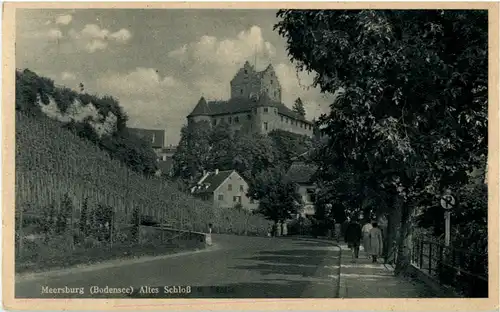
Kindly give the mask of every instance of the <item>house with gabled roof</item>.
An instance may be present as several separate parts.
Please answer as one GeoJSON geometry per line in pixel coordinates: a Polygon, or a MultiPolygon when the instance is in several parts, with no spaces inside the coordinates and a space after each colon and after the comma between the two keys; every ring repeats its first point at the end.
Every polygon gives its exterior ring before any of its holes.
{"type": "Polygon", "coordinates": [[[313,137],[314,123],[305,119],[302,115],[295,112],[283,103],[281,99],[281,85],[271,64],[264,71],[258,71],[247,61],[230,82],[231,96],[229,100],[208,101],[202,96],[187,118],[189,123],[205,121],[214,126],[223,123],[228,124],[232,130],[239,130],[252,133],[266,134],[276,129],[313,137]]]}
{"type": "Polygon", "coordinates": [[[297,192],[302,198],[304,205],[303,210],[301,213],[302,216],[313,216],[316,210],[315,207],[316,196],[318,188],[315,182],[315,176],[319,168],[317,165],[305,162],[300,160],[295,160],[289,168],[285,175],[284,181],[293,183],[297,185],[297,192]]]}
{"type": "Polygon", "coordinates": [[[250,199],[247,195],[249,185],[241,175],[235,170],[217,170],[205,172],[199,181],[195,185],[191,187],[191,194],[203,200],[212,202],[214,206],[224,208],[234,208],[240,205],[244,209],[251,211],[256,209],[258,207],[258,203],[250,199]]]}

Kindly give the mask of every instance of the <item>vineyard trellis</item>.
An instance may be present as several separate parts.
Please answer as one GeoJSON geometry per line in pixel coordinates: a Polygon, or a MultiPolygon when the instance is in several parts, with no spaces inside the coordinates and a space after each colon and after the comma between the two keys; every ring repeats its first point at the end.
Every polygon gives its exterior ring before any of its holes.
{"type": "MultiPolygon", "coordinates": [[[[236,231],[241,234],[251,232],[264,235],[267,229],[268,221],[261,217],[244,211],[215,211],[219,208],[181,192],[160,177],[147,177],[133,171],[117,160],[113,159],[96,145],[80,138],[72,132],[62,128],[60,123],[47,117],[30,117],[16,111],[16,190],[15,194],[17,219],[22,219],[23,214],[40,216],[43,208],[55,205],[56,212],[61,213],[61,205],[64,195],[69,197],[74,207],[70,215],[71,227],[78,223],[84,201],[93,208],[101,205],[113,207],[114,222],[124,225],[131,224],[134,209],[138,209],[140,216],[148,216],[182,230],[206,231],[208,223],[216,224],[219,232],[223,232],[228,227],[226,223],[238,225],[236,231]]],[[[20,235],[23,236],[22,231],[24,220],[20,220],[20,235]]],[[[22,238],[18,248],[22,248],[22,238]]]]}

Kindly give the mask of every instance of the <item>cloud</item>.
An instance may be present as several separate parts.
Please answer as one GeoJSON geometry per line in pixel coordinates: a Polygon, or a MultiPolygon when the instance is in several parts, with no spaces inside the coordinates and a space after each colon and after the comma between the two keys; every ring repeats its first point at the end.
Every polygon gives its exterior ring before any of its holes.
{"type": "Polygon", "coordinates": [[[216,98],[220,99],[229,97],[229,83],[239,68],[248,60],[253,62],[256,58],[260,67],[265,67],[276,54],[275,47],[269,42],[264,40],[261,28],[257,26],[253,26],[247,30],[241,32],[233,38],[227,38],[219,39],[216,37],[207,35],[203,36],[198,40],[182,46],[168,53],[168,56],[178,61],[181,65],[185,67],[192,79],[189,83],[201,94],[208,98],[216,98]]]}
{"type": "Polygon", "coordinates": [[[282,89],[282,101],[290,107],[299,96],[303,101],[306,112],[306,117],[310,119],[319,117],[323,113],[327,113],[329,110],[329,104],[332,102],[333,96],[321,94],[319,88],[312,87],[314,80],[314,73],[298,72],[292,64],[280,63],[274,67],[282,89]]]}
{"type": "Polygon", "coordinates": [[[57,17],[55,23],[58,24],[67,25],[73,20],[72,15],[68,14],[66,15],[61,15],[57,17]]]}
{"type": "Polygon", "coordinates": [[[70,72],[62,72],[61,75],[61,79],[65,81],[69,81],[74,80],[76,79],[76,75],[70,72]]]}
{"type": "Polygon", "coordinates": [[[169,56],[177,59],[180,61],[187,61],[195,59],[200,63],[213,64],[233,65],[237,66],[241,63],[257,54],[258,57],[273,57],[276,51],[272,44],[264,40],[262,36],[262,31],[260,27],[256,26],[252,26],[249,30],[240,32],[236,38],[230,38],[219,40],[213,36],[202,36],[199,41],[191,43],[169,53],[169,56]]]}
{"type": "Polygon", "coordinates": [[[50,39],[59,39],[63,37],[63,36],[62,32],[58,29],[50,29],[47,33],[47,37],[50,39]]]}
{"type": "Polygon", "coordinates": [[[87,43],[85,47],[85,50],[86,48],[87,52],[92,53],[96,52],[98,50],[102,50],[106,49],[108,45],[107,42],[100,40],[92,40],[92,41],[87,43]]]}
{"type": "Polygon", "coordinates": [[[104,87],[115,93],[134,95],[138,95],[142,98],[145,98],[156,95],[162,92],[168,92],[167,88],[175,87],[177,84],[176,80],[170,76],[160,77],[159,73],[154,68],[149,68],[138,67],[135,70],[123,75],[119,74],[113,74],[108,76],[102,77],[97,82],[104,87]]]}
{"type": "Polygon", "coordinates": [[[128,42],[131,38],[132,36],[130,32],[126,29],[120,29],[120,30],[116,32],[111,34],[110,37],[114,39],[115,41],[119,42],[124,43],[128,42]]]}
{"type": "Polygon", "coordinates": [[[72,28],[68,33],[74,44],[78,49],[82,49],[90,53],[93,53],[100,50],[105,50],[108,46],[110,42],[114,42],[124,44],[128,42],[132,37],[131,32],[126,29],[120,29],[119,31],[113,32],[107,29],[101,27],[95,24],[88,24],[80,31],[76,31],[72,28]]]}
{"type": "Polygon", "coordinates": [[[21,34],[21,37],[32,40],[41,41],[56,41],[59,39],[63,38],[63,33],[57,28],[49,28],[51,29],[40,30],[40,29],[24,32],[26,33],[21,34]]]}
{"type": "MultiPolygon", "coordinates": [[[[258,71],[264,69],[269,63],[273,63],[276,53],[276,48],[268,41],[263,38],[262,30],[257,25],[239,33],[233,38],[219,39],[213,36],[202,36],[199,40],[184,45],[168,53],[169,57],[175,59],[187,69],[189,78],[184,82],[193,90],[197,90],[202,95],[209,99],[227,99],[230,95],[230,82],[240,67],[247,61],[253,64],[256,58],[258,71]]],[[[331,99],[322,96],[319,90],[311,87],[315,75],[304,72],[297,74],[295,67],[290,62],[273,64],[282,88],[282,102],[291,108],[297,97],[301,97],[305,106],[307,117],[311,119],[327,111],[331,99]]]]}
{"type": "Polygon", "coordinates": [[[158,70],[151,68],[138,67],[126,73],[111,73],[102,75],[96,82],[97,92],[103,95],[108,94],[117,98],[129,117],[128,125],[132,127],[137,127],[167,129],[167,138],[170,143],[177,143],[179,139],[180,128],[185,124],[187,115],[192,109],[199,97],[198,92],[193,92],[170,75],[162,75],[158,70]]]}

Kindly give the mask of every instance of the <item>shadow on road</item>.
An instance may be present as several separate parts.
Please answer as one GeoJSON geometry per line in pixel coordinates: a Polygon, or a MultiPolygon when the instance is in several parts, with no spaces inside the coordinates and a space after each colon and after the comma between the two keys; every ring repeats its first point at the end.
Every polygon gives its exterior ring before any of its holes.
{"type": "Polygon", "coordinates": [[[340,273],[339,262],[339,253],[336,249],[302,249],[267,251],[258,252],[255,256],[238,258],[246,265],[240,265],[228,267],[229,270],[253,272],[247,276],[260,276],[259,280],[239,282],[207,287],[199,286],[192,287],[190,294],[169,294],[161,293],[153,295],[143,294],[136,292],[130,297],[137,298],[334,298],[336,294],[338,277],[340,273]]]}

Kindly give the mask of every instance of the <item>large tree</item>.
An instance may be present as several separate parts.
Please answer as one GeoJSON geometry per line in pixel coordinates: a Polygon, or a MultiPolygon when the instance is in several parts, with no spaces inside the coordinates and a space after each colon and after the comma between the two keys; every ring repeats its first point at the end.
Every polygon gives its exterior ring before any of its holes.
{"type": "Polygon", "coordinates": [[[249,197],[259,201],[259,205],[257,212],[266,217],[266,218],[275,222],[288,219],[296,215],[302,203],[301,197],[296,190],[296,185],[288,182],[284,179],[285,171],[281,168],[274,168],[268,171],[263,171],[256,175],[254,183],[251,184],[248,193],[249,197]]]}
{"type": "Polygon", "coordinates": [[[195,180],[207,167],[209,162],[209,154],[211,150],[210,142],[212,133],[210,124],[207,122],[196,122],[184,126],[181,130],[181,138],[176,151],[173,156],[174,166],[174,175],[189,184],[195,180]]]}
{"type": "Polygon", "coordinates": [[[330,113],[319,120],[330,138],[322,163],[332,168],[348,165],[365,178],[358,181],[374,191],[380,189],[395,196],[389,205],[391,214],[401,224],[397,272],[404,268],[408,259],[403,247],[409,236],[411,225],[409,221],[414,207],[425,201],[435,201],[446,188],[455,189],[468,182],[470,171],[475,167],[485,167],[484,156],[487,152],[487,102],[488,26],[487,11],[431,10],[355,10],[315,11],[281,10],[277,15],[281,19],[275,27],[286,40],[289,56],[299,69],[315,72],[315,84],[324,92],[337,93],[337,100],[332,104],[330,113]]]}

